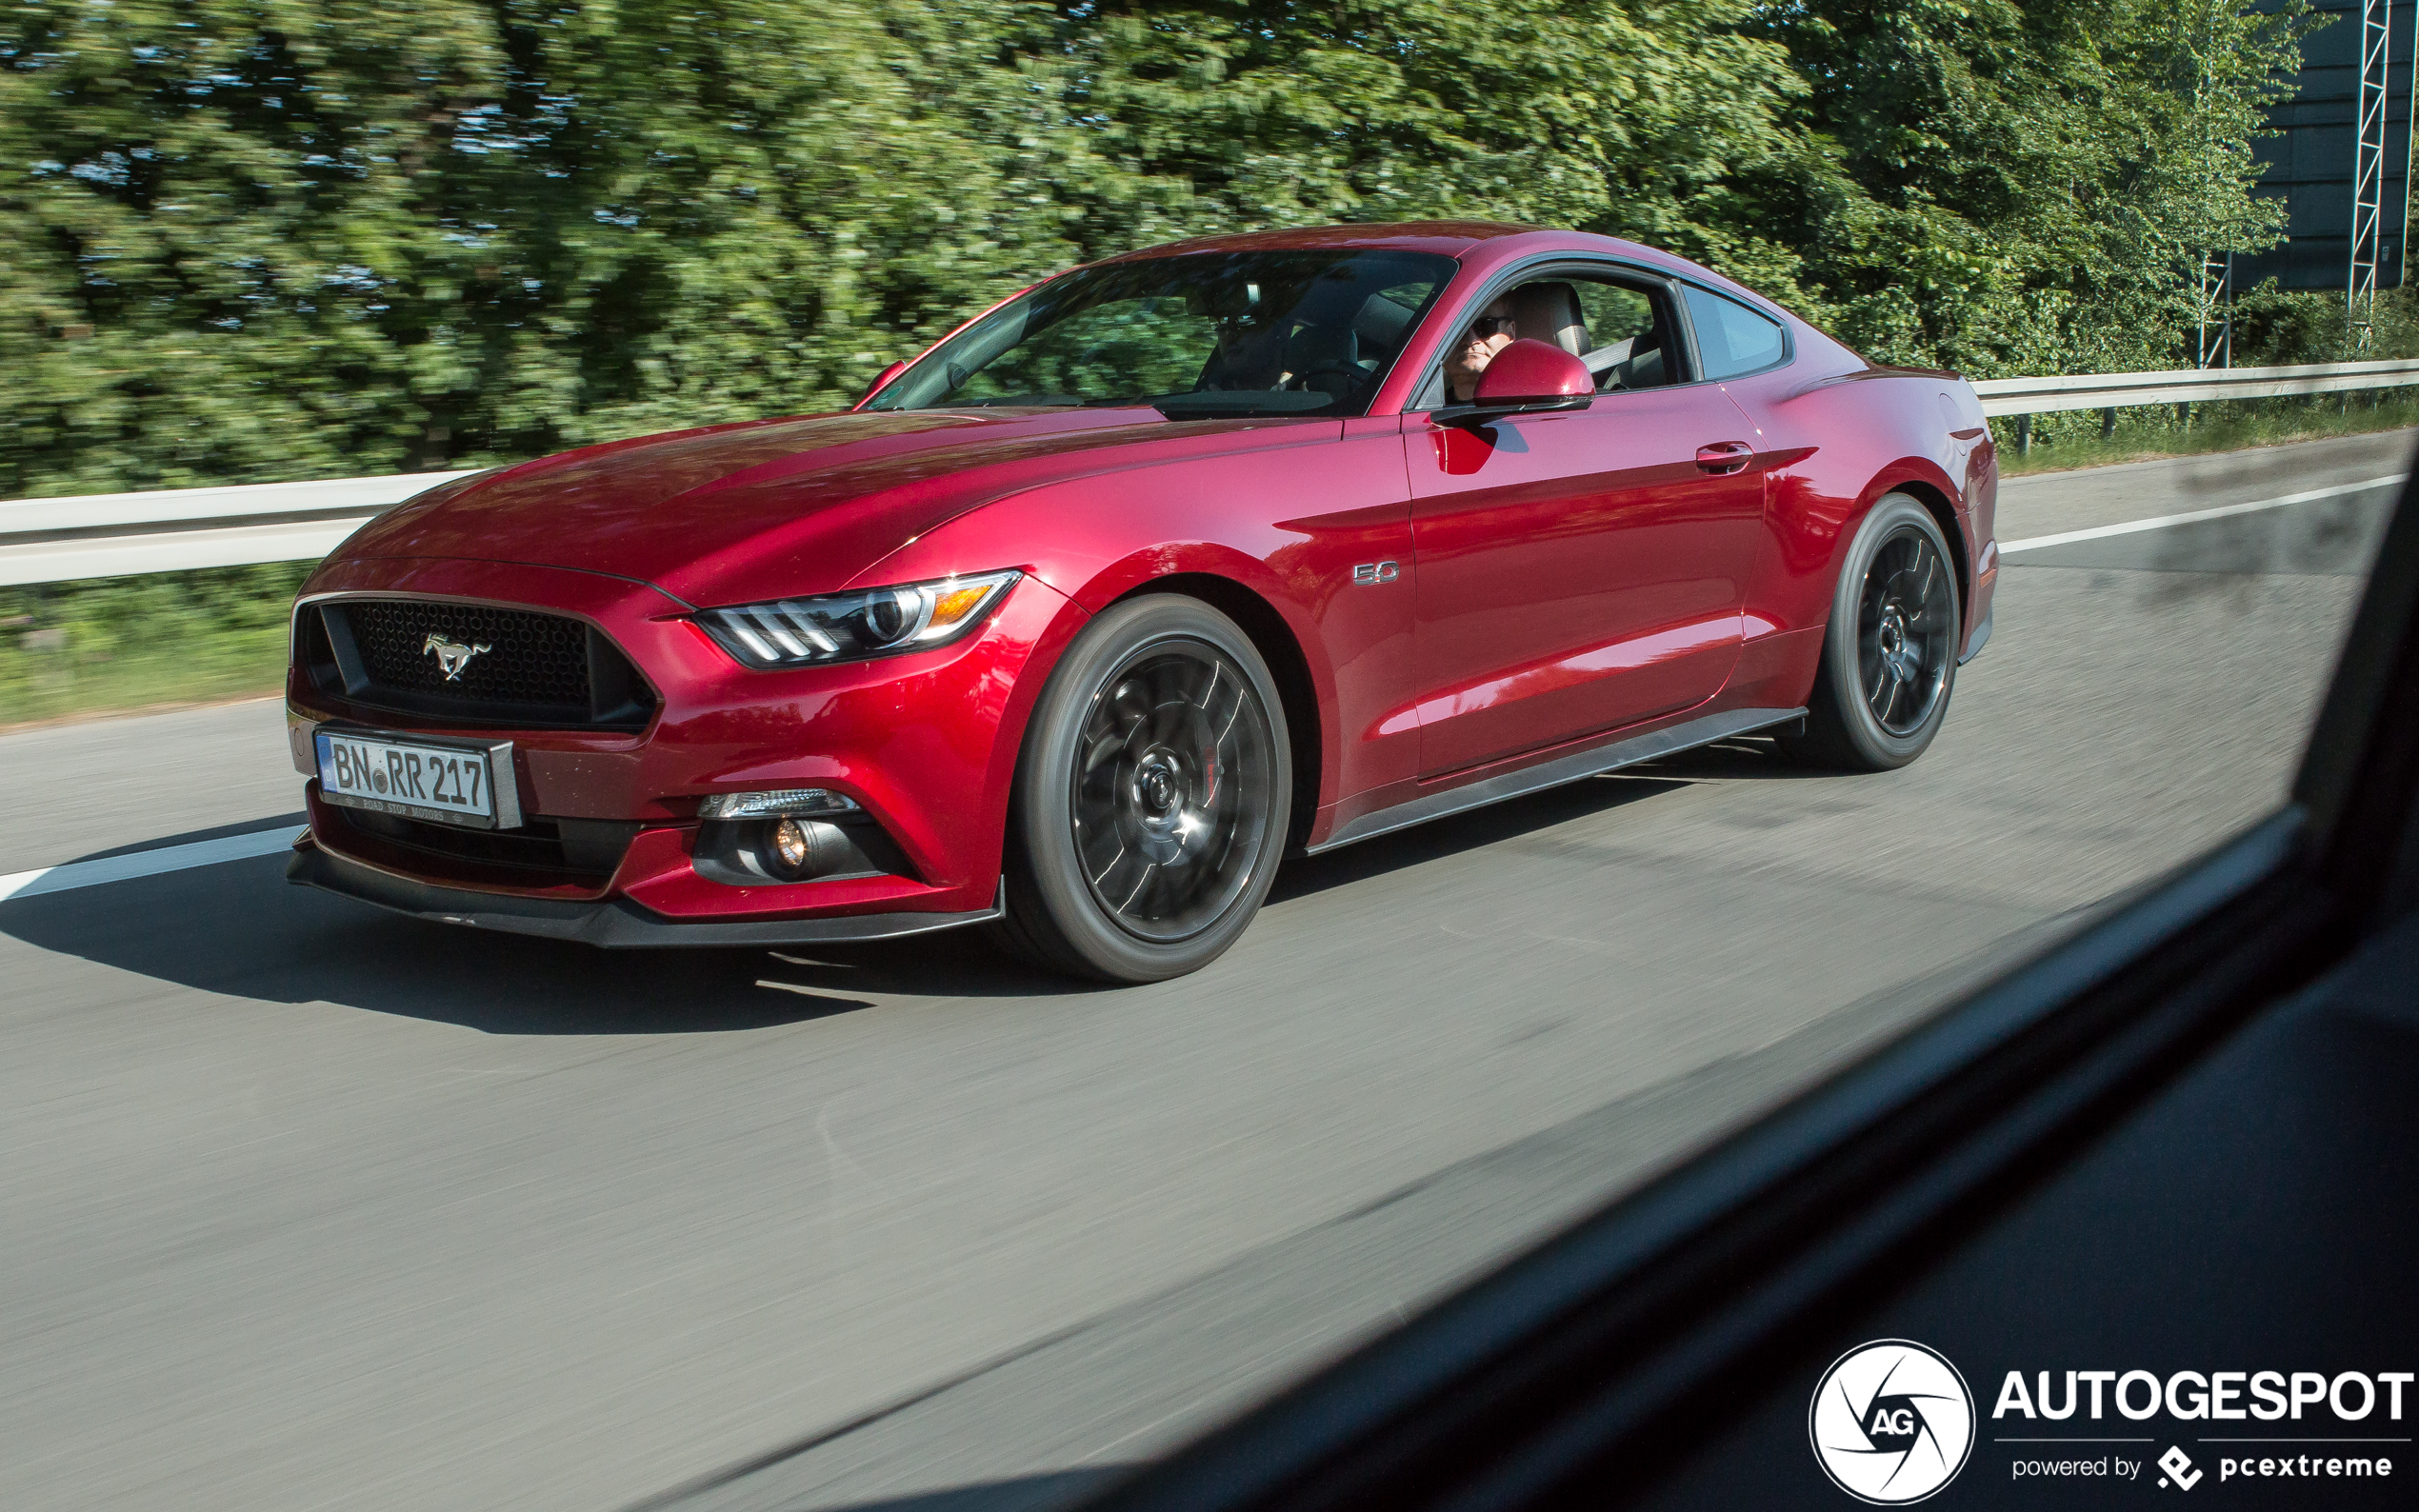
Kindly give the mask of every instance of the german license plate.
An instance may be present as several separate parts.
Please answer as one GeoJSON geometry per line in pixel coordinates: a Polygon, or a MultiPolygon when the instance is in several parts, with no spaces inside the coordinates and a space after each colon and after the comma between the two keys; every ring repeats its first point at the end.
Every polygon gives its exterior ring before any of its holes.
{"type": "Polygon", "coordinates": [[[378,735],[321,730],[314,735],[323,799],[344,806],[476,827],[497,828],[496,772],[510,773],[510,744],[470,747],[439,746],[378,735]]]}

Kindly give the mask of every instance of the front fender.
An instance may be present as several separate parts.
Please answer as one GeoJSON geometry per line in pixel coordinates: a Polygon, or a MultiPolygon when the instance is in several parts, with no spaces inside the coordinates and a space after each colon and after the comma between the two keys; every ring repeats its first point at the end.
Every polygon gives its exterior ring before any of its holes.
{"type": "MultiPolygon", "coordinates": [[[[1070,610],[1088,616],[1161,580],[1192,577],[1229,583],[1266,605],[1289,639],[1317,711],[1320,806],[1375,786],[1417,775],[1417,730],[1382,730],[1388,711],[1405,706],[1412,689],[1413,574],[1408,490],[1398,428],[1389,423],[1354,434],[1113,471],[1057,484],[988,504],[901,547],[878,567],[882,579],[904,581],[1017,566],[1069,597],[1070,610]],[[1356,584],[1353,567],[1384,561],[1402,565],[1387,581],[1356,584]]],[[[1026,678],[1038,685],[1051,666],[1036,657],[1026,678]]]]}

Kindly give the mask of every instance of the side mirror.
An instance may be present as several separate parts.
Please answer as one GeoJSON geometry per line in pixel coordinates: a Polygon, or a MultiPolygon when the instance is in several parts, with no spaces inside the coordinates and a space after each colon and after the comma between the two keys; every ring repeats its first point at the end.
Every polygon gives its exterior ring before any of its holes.
{"type": "Polygon", "coordinates": [[[879,373],[857,402],[860,406],[871,398],[906,369],[907,364],[902,360],[893,362],[879,373]]]}
{"type": "Polygon", "coordinates": [[[1594,379],[1581,359],[1554,345],[1532,339],[1516,340],[1497,353],[1480,376],[1473,402],[1440,411],[1436,417],[1442,423],[1476,423],[1507,415],[1587,408],[1594,395],[1594,379]]]}

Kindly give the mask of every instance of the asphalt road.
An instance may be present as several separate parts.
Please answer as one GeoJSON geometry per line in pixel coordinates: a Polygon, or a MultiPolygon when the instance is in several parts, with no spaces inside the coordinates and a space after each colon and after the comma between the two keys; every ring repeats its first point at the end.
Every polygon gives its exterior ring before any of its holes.
{"type": "MultiPolygon", "coordinates": [[[[423,926],[285,885],[272,857],[0,901],[0,1504],[12,1508],[617,1508],[684,1493],[688,1510],[887,1505],[933,1512],[1041,1504],[1197,1428],[1786,1095],[2273,806],[2283,793],[2391,491],[2370,491],[2072,542],[2009,557],[1990,649],[1963,672],[1946,733],[1915,767],[1881,778],[1806,777],[1747,740],[1289,865],[1261,922],[1210,971],[1144,989],[1067,990],[951,936],[829,953],[728,951],[631,958],[423,926]]],[[[0,875],[180,840],[292,825],[299,802],[273,703],[0,736],[0,875]]],[[[2017,481],[2003,497],[2002,540],[2058,535],[2374,478],[2406,466],[2410,433],[2017,481]]]]}

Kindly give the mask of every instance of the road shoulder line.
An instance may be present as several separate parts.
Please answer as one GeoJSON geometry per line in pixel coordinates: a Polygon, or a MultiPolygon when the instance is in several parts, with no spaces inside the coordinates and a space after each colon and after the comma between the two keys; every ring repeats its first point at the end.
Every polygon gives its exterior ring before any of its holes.
{"type": "Polygon", "coordinates": [[[0,875],[0,902],[159,875],[189,868],[278,854],[290,848],[296,831],[289,825],[275,828],[0,875]]]}
{"type": "Polygon", "coordinates": [[[2409,476],[2406,471],[2276,497],[2002,543],[1999,549],[2002,556],[2073,543],[2157,529],[2261,511],[2401,484],[2409,476]]]}

